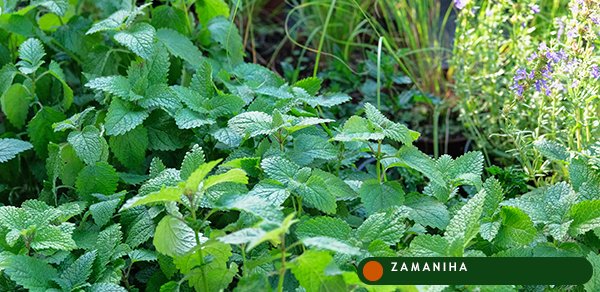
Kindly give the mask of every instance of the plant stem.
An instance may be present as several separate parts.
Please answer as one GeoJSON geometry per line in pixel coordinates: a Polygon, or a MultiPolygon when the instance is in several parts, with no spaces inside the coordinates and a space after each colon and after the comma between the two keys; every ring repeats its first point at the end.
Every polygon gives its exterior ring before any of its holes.
{"type": "Polygon", "coordinates": [[[286,269],[285,264],[286,266],[286,255],[285,238],[285,234],[281,234],[281,266],[279,274],[278,285],[278,287],[277,291],[279,292],[283,292],[283,288],[284,280],[286,269]]]}
{"type": "MultiPolygon", "coordinates": [[[[209,291],[208,286],[208,284],[206,274],[204,267],[204,256],[202,250],[202,248],[199,236],[199,232],[196,228],[192,228],[194,232],[195,238],[196,243],[198,247],[198,252],[201,260],[201,264],[200,266],[201,272],[203,279],[204,291],[209,291]]],[[[190,202],[190,206],[192,218],[194,222],[195,224],[197,219],[196,213],[196,209],[194,199],[194,194],[192,193],[187,196],[190,202]]]]}
{"type": "Polygon", "coordinates": [[[440,107],[439,105],[435,105],[434,109],[433,122],[433,145],[434,157],[437,158],[439,157],[439,119],[441,111],[440,107]]]}
{"type": "Polygon", "coordinates": [[[316,77],[318,72],[319,65],[322,49],[327,31],[328,26],[335,7],[336,1],[337,0],[332,0],[332,1],[327,14],[320,39],[315,60],[315,63],[313,71],[313,77],[316,77]]]}

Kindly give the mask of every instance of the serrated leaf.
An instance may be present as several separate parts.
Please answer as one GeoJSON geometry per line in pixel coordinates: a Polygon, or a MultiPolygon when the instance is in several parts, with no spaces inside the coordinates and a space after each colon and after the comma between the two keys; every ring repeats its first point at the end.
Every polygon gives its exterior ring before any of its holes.
{"type": "Polygon", "coordinates": [[[105,121],[106,133],[109,135],[121,135],[135,128],[139,125],[149,116],[149,112],[143,109],[139,110],[133,108],[133,106],[123,101],[116,99],[114,99],[109,106],[105,121]]]}
{"type": "Polygon", "coordinates": [[[105,139],[101,135],[100,131],[95,126],[89,125],[84,128],[81,132],[75,131],[69,133],[67,140],[72,146],[79,158],[87,164],[91,165],[97,162],[108,160],[108,145],[105,139]]]}
{"type": "Polygon", "coordinates": [[[11,124],[20,129],[24,126],[27,118],[29,108],[29,104],[33,99],[27,88],[21,84],[15,83],[8,88],[0,98],[0,103],[2,110],[11,124]]]}
{"type": "Polygon", "coordinates": [[[186,153],[181,165],[180,174],[182,180],[186,180],[199,166],[205,162],[205,157],[203,149],[197,143],[186,153]]]}
{"type": "Polygon", "coordinates": [[[385,136],[382,129],[380,127],[373,124],[366,119],[356,116],[352,116],[345,122],[341,132],[337,134],[334,138],[334,140],[344,142],[355,141],[383,140],[385,136]]]}
{"type": "Polygon", "coordinates": [[[487,194],[485,190],[481,190],[464,205],[451,219],[446,229],[444,237],[450,244],[453,252],[455,251],[462,255],[463,250],[477,234],[479,230],[479,220],[482,214],[484,202],[487,194]]]}
{"type": "Polygon", "coordinates": [[[211,117],[219,117],[232,115],[236,114],[241,111],[241,110],[245,104],[244,100],[240,97],[236,95],[230,94],[219,94],[214,96],[207,102],[206,107],[210,112],[211,117]]]}
{"type": "Polygon", "coordinates": [[[64,138],[64,134],[60,133],[55,133],[52,129],[52,125],[65,119],[66,117],[62,112],[50,107],[43,107],[30,121],[27,126],[27,131],[37,155],[42,158],[47,156],[48,152],[48,143],[60,143],[64,138]]]}
{"type": "Polygon", "coordinates": [[[228,4],[222,0],[202,0],[197,2],[197,13],[199,21],[205,27],[209,21],[214,18],[220,16],[229,17],[230,12],[228,4]]]}
{"type": "Polygon", "coordinates": [[[303,88],[309,95],[316,95],[319,91],[321,87],[321,81],[319,78],[313,77],[310,77],[299,80],[292,86],[303,88]]]}
{"type": "Polygon", "coordinates": [[[344,93],[327,93],[323,95],[320,95],[314,98],[303,100],[313,107],[320,106],[329,108],[330,107],[334,107],[351,100],[350,96],[344,93]]]}
{"type": "Polygon", "coordinates": [[[535,147],[542,155],[552,160],[559,161],[564,161],[568,159],[569,155],[568,150],[562,145],[557,142],[544,139],[533,142],[535,147]]]}
{"type": "Polygon", "coordinates": [[[301,239],[313,237],[326,236],[334,238],[344,242],[350,239],[351,229],[349,224],[338,218],[319,216],[299,223],[295,231],[296,235],[301,239]]]}
{"type": "Polygon", "coordinates": [[[60,16],[64,16],[69,7],[69,2],[66,0],[35,0],[31,2],[33,3],[31,4],[36,5],[42,6],[46,8],[53,13],[60,16]]]}
{"type": "Polygon", "coordinates": [[[307,165],[311,163],[316,159],[333,160],[337,158],[337,149],[329,142],[327,138],[313,135],[301,134],[294,138],[294,144],[292,152],[290,154],[298,164],[303,165],[307,165]]]}
{"type": "Polygon", "coordinates": [[[103,31],[114,30],[118,28],[123,25],[125,21],[130,14],[130,12],[125,10],[118,10],[112,14],[107,18],[94,24],[86,33],[87,35],[103,31]]]}
{"type": "Polygon", "coordinates": [[[378,110],[374,106],[369,103],[365,103],[365,110],[368,120],[381,127],[385,136],[390,139],[406,144],[410,144],[414,141],[419,138],[420,134],[416,132],[409,130],[405,125],[397,123],[392,122],[387,118],[378,110]]]}
{"type": "Polygon", "coordinates": [[[149,262],[153,261],[157,261],[157,256],[155,252],[153,251],[141,249],[137,249],[128,253],[128,255],[132,261],[133,262],[140,262],[145,261],[149,262]]]}
{"type": "Polygon", "coordinates": [[[20,71],[24,74],[31,74],[37,71],[37,70],[44,62],[42,59],[46,54],[43,46],[40,40],[33,38],[29,38],[19,46],[19,57],[20,61],[16,64],[20,71]]]}
{"type": "Polygon", "coordinates": [[[0,164],[14,158],[20,153],[33,148],[33,145],[28,142],[10,138],[0,139],[0,164]]]}
{"type": "Polygon", "coordinates": [[[4,273],[19,285],[23,286],[23,288],[33,291],[44,291],[51,286],[50,281],[57,275],[57,271],[52,267],[40,259],[23,255],[12,255],[6,259],[6,268],[4,269],[4,273]]]}
{"type": "Polygon", "coordinates": [[[50,64],[48,70],[49,74],[53,76],[61,83],[63,90],[63,103],[64,109],[69,109],[73,101],[73,91],[66,82],[66,78],[63,71],[60,67],[60,65],[53,60],[50,64]]]}
{"type": "Polygon", "coordinates": [[[128,201],[123,207],[123,209],[143,205],[160,202],[180,202],[183,192],[180,187],[163,187],[160,191],[154,192],[142,197],[135,197],[128,201]]]}
{"type": "Polygon", "coordinates": [[[294,183],[292,191],[298,194],[303,200],[308,207],[315,208],[329,214],[335,214],[337,206],[335,195],[329,190],[327,182],[324,178],[318,175],[311,175],[305,184],[300,184],[294,183]]]}
{"type": "Polygon", "coordinates": [[[155,29],[150,25],[146,23],[138,23],[126,30],[117,32],[114,36],[115,40],[124,46],[128,48],[137,55],[144,59],[148,59],[152,56],[154,48],[154,40],[156,33],[155,29]]]}
{"type": "Polygon", "coordinates": [[[190,190],[197,191],[200,184],[212,170],[215,166],[221,162],[221,159],[213,161],[201,164],[189,177],[186,182],[185,187],[190,190]]]}
{"type": "Polygon", "coordinates": [[[100,90],[117,96],[130,101],[136,100],[141,98],[141,96],[130,96],[131,90],[132,90],[128,78],[118,75],[112,76],[99,77],[91,80],[84,85],[87,87],[96,90],[100,90]]]}
{"type": "Polygon", "coordinates": [[[214,120],[206,116],[193,111],[187,108],[182,108],[176,112],[175,117],[175,121],[177,125],[180,129],[189,129],[201,127],[201,126],[214,124],[215,122],[214,120]]]}
{"type": "Polygon", "coordinates": [[[84,254],[72,263],[69,267],[62,271],[59,277],[53,280],[58,283],[61,288],[66,291],[71,291],[74,289],[79,288],[86,283],[92,271],[92,266],[94,261],[96,257],[96,251],[91,251],[84,254]]]}
{"type": "Polygon", "coordinates": [[[373,180],[368,180],[364,182],[358,192],[368,214],[372,214],[396,206],[401,206],[404,201],[404,192],[402,187],[399,183],[394,181],[380,182],[375,179],[373,180]]]}
{"type": "MultiPolygon", "coordinates": [[[[181,221],[170,215],[166,215],[157,225],[153,241],[153,243],[157,251],[163,254],[173,257],[182,256],[196,246],[195,232],[191,228],[181,221]]],[[[200,242],[206,241],[206,238],[200,238],[200,242]]]]}
{"type": "Polygon", "coordinates": [[[307,292],[328,291],[345,291],[346,287],[345,283],[341,275],[330,276],[326,274],[326,270],[333,259],[331,255],[327,252],[323,251],[308,250],[291,262],[291,271],[300,284],[307,292]]]}
{"type": "Polygon", "coordinates": [[[281,211],[270,202],[266,201],[266,200],[255,195],[246,194],[246,195],[236,195],[227,195],[220,198],[217,206],[219,209],[236,210],[244,211],[259,217],[270,223],[280,223],[283,218],[281,211]]]}
{"type": "Polygon", "coordinates": [[[110,148],[117,159],[125,166],[130,169],[139,169],[142,167],[146,157],[146,151],[148,147],[148,134],[146,128],[139,126],[138,127],[121,135],[115,136],[111,136],[109,140],[110,148]]]}
{"type": "Polygon", "coordinates": [[[153,219],[153,215],[148,212],[143,212],[137,216],[126,232],[127,236],[125,242],[130,248],[136,248],[144,243],[152,237],[154,233],[155,229],[155,224],[153,219]]]}
{"type": "Polygon", "coordinates": [[[259,197],[271,203],[275,206],[279,206],[289,197],[290,193],[288,189],[282,184],[276,181],[268,180],[262,180],[257,184],[256,184],[252,190],[247,194],[259,197]]]}
{"type": "Polygon", "coordinates": [[[195,67],[200,66],[202,57],[202,54],[198,48],[186,37],[174,30],[166,28],[161,29],[157,30],[156,35],[159,41],[160,41],[166,46],[170,53],[186,61],[195,67]]]}
{"type": "Polygon", "coordinates": [[[576,204],[571,207],[569,211],[569,216],[573,221],[569,228],[569,233],[573,236],[577,236],[583,234],[588,231],[600,227],[600,200],[594,200],[592,201],[583,201],[576,204]]]}
{"type": "Polygon", "coordinates": [[[106,162],[98,162],[95,164],[86,166],[79,173],[75,184],[77,193],[85,198],[94,193],[100,193],[105,195],[109,195],[115,193],[119,178],[114,168],[106,162]]]}
{"type": "Polygon", "coordinates": [[[212,19],[206,24],[213,40],[221,45],[225,50],[229,66],[233,67],[243,63],[244,49],[242,40],[236,26],[226,18],[222,17],[217,17],[212,19]]]}
{"type": "Polygon", "coordinates": [[[585,289],[585,291],[590,292],[597,291],[600,287],[600,256],[592,251],[590,251],[587,256],[586,258],[592,265],[593,269],[593,273],[591,278],[588,282],[583,285],[585,289]]]}
{"type": "Polygon", "coordinates": [[[411,241],[409,251],[410,256],[421,257],[441,257],[448,256],[449,245],[448,241],[444,238],[438,235],[434,235],[424,234],[416,237],[411,241]]]}
{"type": "Polygon", "coordinates": [[[502,221],[501,226],[496,236],[494,243],[502,248],[522,247],[533,241],[537,233],[533,223],[529,217],[529,216],[519,209],[514,207],[503,207],[500,212],[500,216],[502,221]]]}
{"type": "Polygon", "coordinates": [[[229,128],[221,128],[216,130],[211,133],[214,138],[218,141],[232,148],[235,147],[239,146],[242,141],[242,136],[233,130],[229,128]]]}
{"type": "Polygon", "coordinates": [[[408,194],[406,197],[405,205],[410,208],[409,218],[419,224],[444,230],[448,224],[450,219],[450,215],[446,206],[442,203],[429,196],[421,196],[414,194],[408,194]]]}
{"type": "Polygon", "coordinates": [[[103,201],[93,204],[89,208],[91,214],[94,221],[97,225],[101,227],[107,224],[110,220],[117,209],[121,199],[112,199],[114,200],[103,201]]]}
{"type": "Polygon", "coordinates": [[[272,127],[273,119],[270,115],[262,112],[246,112],[233,117],[228,122],[229,129],[230,128],[241,135],[247,135],[250,137],[254,137],[260,135],[269,135],[275,132],[279,127],[272,127]]]}
{"type": "Polygon", "coordinates": [[[265,159],[261,162],[261,167],[269,177],[278,181],[285,184],[292,180],[299,170],[298,166],[292,162],[282,157],[277,156],[273,156],[265,159]]]}
{"type": "Polygon", "coordinates": [[[89,291],[92,292],[127,292],[128,290],[123,287],[113,283],[95,283],[90,286],[89,291]]]}
{"type": "Polygon", "coordinates": [[[241,169],[232,169],[224,173],[213,175],[205,179],[203,185],[203,189],[206,190],[218,184],[227,183],[248,184],[248,178],[245,171],[241,169]]]}
{"type": "Polygon", "coordinates": [[[50,225],[46,226],[40,228],[36,231],[35,236],[31,243],[31,247],[37,250],[49,249],[64,250],[71,250],[77,247],[75,242],[72,238],[72,233],[75,228],[71,223],[64,223],[59,226],[50,225]]]}
{"type": "Polygon", "coordinates": [[[361,241],[367,243],[378,239],[390,245],[395,244],[401,240],[403,234],[406,229],[404,221],[408,214],[408,210],[401,208],[395,208],[386,212],[378,213],[369,216],[356,231],[356,234],[361,241]]]}
{"type": "Polygon", "coordinates": [[[319,237],[314,237],[306,238],[302,240],[303,244],[309,247],[322,250],[326,250],[333,251],[337,253],[351,255],[361,255],[360,249],[340,241],[334,238],[325,236],[321,236],[319,237]]]}
{"type": "Polygon", "coordinates": [[[198,113],[208,113],[208,111],[205,107],[205,103],[208,99],[201,93],[186,87],[176,85],[171,87],[173,91],[180,101],[182,102],[192,110],[198,113]]]}

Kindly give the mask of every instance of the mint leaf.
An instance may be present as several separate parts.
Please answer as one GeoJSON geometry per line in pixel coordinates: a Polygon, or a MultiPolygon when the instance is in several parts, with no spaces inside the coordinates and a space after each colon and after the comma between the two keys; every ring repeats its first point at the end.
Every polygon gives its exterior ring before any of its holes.
{"type": "Polygon", "coordinates": [[[114,35],[114,39],[118,42],[124,46],[128,48],[137,55],[144,59],[150,59],[153,53],[154,47],[154,40],[156,33],[155,29],[150,25],[146,23],[137,23],[128,29],[117,33],[114,35]]]}
{"type": "Polygon", "coordinates": [[[37,71],[38,69],[44,62],[42,59],[46,54],[43,46],[40,40],[33,38],[29,38],[19,46],[19,57],[20,61],[16,64],[20,71],[24,74],[31,74],[37,71]]]}
{"type": "Polygon", "coordinates": [[[78,131],[74,131],[69,134],[67,140],[73,147],[78,157],[87,164],[90,165],[100,161],[106,161],[108,158],[108,145],[105,139],[101,135],[99,130],[95,126],[89,125],[84,128],[81,132],[78,131]]]}
{"type": "Polygon", "coordinates": [[[24,126],[28,115],[29,104],[33,99],[28,89],[20,84],[16,83],[9,87],[0,98],[0,103],[2,110],[6,116],[9,122],[17,128],[20,129],[24,126]]]}
{"type": "Polygon", "coordinates": [[[402,187],[399,183],[394,181],[380,182],[375,179],[363,181],[358,193],[369,215],[395,206],[401,206],[404,201],[404,192],[402,187]]]}
{"type": "Polygon", "coordinates": [[[16,157],[16,155],[20,153],[33,148],[33,145],[28,142],[10,138],[0,139],[0,163],[2,163],[12,159],[16,157]]]}
{"type": "Polygon", "coordinates": [[[139,110],[134,108],[134,106],[126,102],[114,99],[109,106],[107,115],[106,116],[105,124],[108,135],[121,135],[135,128],[139,125],[149,116],[149,112],[146,110],[139,110]]]}

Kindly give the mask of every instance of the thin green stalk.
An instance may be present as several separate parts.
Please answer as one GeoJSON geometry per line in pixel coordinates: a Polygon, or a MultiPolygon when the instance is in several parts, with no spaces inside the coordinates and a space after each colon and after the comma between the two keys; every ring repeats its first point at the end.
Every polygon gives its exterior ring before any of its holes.
{"type": "MultiPolygon", "coordinates": [[[[207,278],[206,276],[206,272],[204,268],[204,257],[200,240],[199,231],[194,228],[193,227],[195,238],[196,244],[198,247],[198,251],[201,261],[201,265],[200,267],[203,280],[204,291],[209,291],[208,286],[207,278]]],[[[196,207],[194,201],[194,194],[192,193],[187,196],[190,202],[191,213],[193,221],[196,222],[197,218],[196,213],[196,207]]]]}
{"type": "Polygon", "coordinates": [[[336,0],[332,0],[332,1],[327,14],[323,28],[323,32],[322,32],[317,51],[317,54],[315,59],[315,63],[313,71],[313,77],[317,77],[318,70],[321,54],[322,49],[325,39],[327,32],[328,25],[334,10],[336,2],[336,0]]]}
{"type": "Polygon", "coordinates": [[[381,57],[382,47],[383,37],[380,37],[378,41],[377,60],[377,106],[378,110],[381,110],[381,57]]]}
{"type": "Polygon", "coordinates": [[[285,234],[281,234],[281,267],[279,273],[278,286],[277,291],[279,292],[283,292],[283,288],[284,280],[286,269],[286,255],[285,238],[285,234]]]}
{"type": "Polygon", "coordinates": [[[438,142],[439,136],[439,119],[441,111],[440,107],[439,105],[435,105],[434,109],[433,122],[433,143],[434,157],[437,158],[439,157],[439,140],[438,142]]]}

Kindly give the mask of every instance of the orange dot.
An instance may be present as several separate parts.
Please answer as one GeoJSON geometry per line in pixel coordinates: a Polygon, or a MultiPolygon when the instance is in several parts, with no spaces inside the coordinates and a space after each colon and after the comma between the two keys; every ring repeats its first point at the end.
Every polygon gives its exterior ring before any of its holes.
{"type": "Polygon", "coordinates": [[[369,261],[363,266],[363,270],[362,271],[365,278],[369,281],[373,282],[379,280],[383,275],[383,267],[379,262],[375,261],[369,261]]]}

